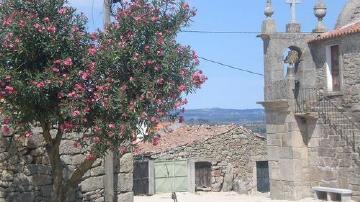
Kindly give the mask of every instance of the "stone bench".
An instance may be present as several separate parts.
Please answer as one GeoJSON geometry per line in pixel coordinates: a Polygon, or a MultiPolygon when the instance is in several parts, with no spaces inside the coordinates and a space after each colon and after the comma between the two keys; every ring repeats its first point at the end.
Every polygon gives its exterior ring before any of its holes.
{"type": "Polygon", "coordinates": [[[352,191],[347,189],[341,189],[325,187],[314,187],[312,188],[315,193],[315,198],[317,199],[331,201],[351,202],[352,191]]]}

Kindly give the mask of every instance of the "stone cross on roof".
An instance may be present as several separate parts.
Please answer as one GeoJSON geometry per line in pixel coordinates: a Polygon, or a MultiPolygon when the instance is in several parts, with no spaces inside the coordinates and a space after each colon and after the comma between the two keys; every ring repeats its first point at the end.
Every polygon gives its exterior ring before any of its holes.
{"type": "Polygon", "coordinates": [[[291,23],[296,23],[296,4],[297,4],[301,3],[301,0],[286,0],[286,3],[290,4],[291,12],[291,23]]]}

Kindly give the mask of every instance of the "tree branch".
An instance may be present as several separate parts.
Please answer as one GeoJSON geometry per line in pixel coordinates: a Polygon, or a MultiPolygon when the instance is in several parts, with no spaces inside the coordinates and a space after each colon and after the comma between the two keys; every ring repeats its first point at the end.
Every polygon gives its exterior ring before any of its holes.
{"type": "Polygon", "coordinates": [[[50,125],[46,122],[41,121],[40,123],[43,131],[43,136],[48,146],[52,146],[53,140],[52,142],[52,138],[50,132],[50,125]]]}
{"type": "Polygon", "coordinates": [[[67,183],[67,189],[72,188],[76,186],[81,182],[82,178],[84,175],[92,166],[97,159],[98,158],[96,158],[89,160],[87,159],[82,162],[76,169],[71,176],[67,183]]]}

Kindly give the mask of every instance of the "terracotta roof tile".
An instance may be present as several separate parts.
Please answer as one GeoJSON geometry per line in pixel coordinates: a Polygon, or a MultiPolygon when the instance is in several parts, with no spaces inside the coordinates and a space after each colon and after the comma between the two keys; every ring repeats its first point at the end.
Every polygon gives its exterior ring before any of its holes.
{"type": "Polygon", "coordinates": [[[336,38],[352,34],[359,33],[360,33],[360,21],[354,23],[352,23],[339,28],[332,31],[321,34],[315,38],[309,41],[309,43],[317,42],[320,41],[328,39],[336,38]]]}
{"type": "Polygon", "coordinates": [[[181,125],[183,126],[171,127],[171,129],[161,133],[161,138],[159,144],[155,146],[150,143],[145,143],[141,142],[135,150],[135,155],[145,155],[161,153],[177,147],[194,144],[198,142],[202,142],[206,140],[215,136],[223,134],[236,129],[242,130],[246,134],[254,134],[250,131],[242,127],[234,125],[218,125],[214,126],[206,125],[181,125]]]}

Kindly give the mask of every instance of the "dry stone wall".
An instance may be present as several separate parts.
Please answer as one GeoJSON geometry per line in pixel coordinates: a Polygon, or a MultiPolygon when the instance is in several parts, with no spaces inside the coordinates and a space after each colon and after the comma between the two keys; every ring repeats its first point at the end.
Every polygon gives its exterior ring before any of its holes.
{"type": "Polygon", "coordinates": [[[256,172],[256,161],[266,161],[266,140],[263,138],[242,127],[237,127],[234,129],[221,135],[217,135],[204,141],[182,146],[157,154],[152,155],[151,158],[161,160],[191,159],[196,162],[210,162],[212,166],[212,177],[211,181],[212,187],[212,191],[218,192],[223,191],[227,192],[233,190],[242,193],[248,193],[256,191],[256,172]]]}
{"type": "MultiPolygon", "coordinates": [[[[35,130],[33,137],[22,141],[15,146],[13,141],[9,138],[0,138],[0,202],[49,202],[52,190],[52,184],[51,169],[48,158],[46,154],[43,141],[39,132],[35,130]]],[[[90,170],[84,175],[83,180],[70,198],[72,202],[98,202],[105,201],[104,179],[105,175],[104,163],[104,159],[99,159],[94,164],[90,170]]],[[[115,169],[114,178],[117,184],[115,191],[117,197],[117,201],[122,202],[129,202],[133,201],[132,184],[133,159],[131,154],[125,154],[121,159],[117,158],[113,159],[118,163],[115,169]]],[[[61,158],[67,170],[64,173],[64,177],[68,177],[73,172],[77,165],[85,159],[84,151],[74,147],[74,136],[70,135],[64,138],[60,147],[61,158]]]]}

